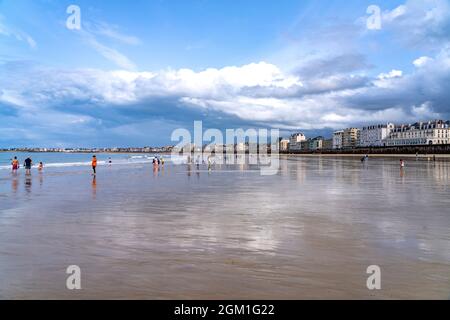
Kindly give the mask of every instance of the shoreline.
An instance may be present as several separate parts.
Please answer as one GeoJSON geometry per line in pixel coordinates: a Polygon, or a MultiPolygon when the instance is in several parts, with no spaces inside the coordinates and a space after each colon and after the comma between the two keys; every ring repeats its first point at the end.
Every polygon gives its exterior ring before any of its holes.
{"type": "MultiPolygon", "coordinates": [[[[436,159],[450,159],[450,154],[429,154],[431,155],[419,154],[417,157],[416,154],[368,154],[370,159],[371,158],[409,158],[426,159],[430,159],[430,162],[433,158],[434,155],[436,159]]],[[[286,157],[339,157],[348,158],[353,157],[358,159],[365,155],[361,154],[322,154],[307,153],[303,154],[279,154],[286,157]]]]}
{"type": "Polygon", "coordinates": [[[17,154],[26,153],[39,153],[70,154],[166,154],[170,156],[171,152],[141,152],[137,151],[133,152],[121,152],[101,151],[98,152],[88,151],[64,152],[60,151],[10,151],[0,150],[0,153],[19,153],[17,154]]]}
{"type": "MultiPolygon", "coordinates": [[[[438,154],[440,153],[432,154],[434,153],[427,154],[403,153],[368,153],[369,158],[402,158],[400,157],[407,158],[428,159],[432,160],[434,156],[437,159],[450,159],[450,154],[438,154]]],[[[8,151],[0,150],[0,153],[15,153],[19,154],[28,153],[32,153],[39,154],[37,153],[71,154],[146,154],[150,155],[154,154],[163,155],[171,155],[173,152],[109,152],[105,151],[95,152],[82,151],[72,152],[46,151],[8,151]]],[[[366,154],[360,153],[279,153],[280,156],[289,157],[342,157],[347,158],[351,157],[356,158],[360,158],[366,154]]],[[[266,154],[270,155],[271,153],[266,154]]],[[[222,155],[226,155],[225,153],[222,155]]]]}

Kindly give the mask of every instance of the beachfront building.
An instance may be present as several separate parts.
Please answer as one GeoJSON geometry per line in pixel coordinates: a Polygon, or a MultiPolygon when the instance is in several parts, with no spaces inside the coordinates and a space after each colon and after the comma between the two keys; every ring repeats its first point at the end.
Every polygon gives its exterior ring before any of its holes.
{"type": "Polygon", "coordinates": [[[347,149],[351,148],[355,148],[359,143],[360,134],[360,130],[356,128],[348,128],[343,130],[342,141],[342,148],[347,149]]]}
{"type": "MultiPolygon", "coordinates": [[[[177,146],[173,147],[173,151],[176,152],[191,153],[194,149],[195,144],[188,143],[181,146],[177,146]]],[[[119,152],[135,152],[130,150],[129,149],[129,148],[124,149],[120,148],[119,147],[119,152]]]]}
{"type": "Polygon", "coordinates": [[[291,135],[289,143],[289,150],[292,151],[298,151],[302,150],[302,142],[306,141],[306,136],[302,133],[296,133],[292,135],[291,135]]]}
{"type": "Polygon", "coordinates": [[[450,144],[450,132],[449,121],[445,122],[441,120],[434,120],[436,121],[420,122],[410,125],[401,125],[394,128],[384,142],[386,146],[397,146],[420,145],[431,145],[450,144]]]}
{"type": "Polygon", "coordinates": [[[362,147],[377,147],[384,146],[385,142],[384,141],[395,127],[395,125],[391,123],[382,124],[363,127],[360,133],[359,145],[362,147]]]}
{"type": "Polygon", "coordinates": [[[324,139],[322,143],[322,149],[325,150],[332,150],[333,148],[333,139],[324,139]]]}
{"type": "Polygon", "coordinates": [[[246,151],[246,144],[244,142],[240,142],[235,145],[235,152],[238,153],[245,153],[246,151]]]}
{"type": "Polygon", "coordinates": [[[214,147],[214,153],[217,154],[223,154],[226,150],[226,145],[222,144],[215,144],[214,147]]]}
{"type": "Polygon", "coordinates": [[[321,150],[323,148],[323,144],[324,138],[321,136],[311,139],[308,140],[309,143],[308,148],[309,150],[313,151],[317,150],[321,150]]]}
{"type": "Polygon", "coordinates": [[[340,131],[336,131],[333,133],[333,137],[332,148],[335,149],[342,149],[343,145],[343,137],[344,131],[342,130],[338,130],[340,131]]]}
{"type": "Polygon", "coordinates": [[[287,152],[289,150],[289,146],[290,140],[288,139],[280,139],[279,144],[279,151],[282,152],[287,152]]]}
{"type": "Polygon", "coordinates": [[[304,141],[303,140],[300,144],[301,146],[301,150],[304,151],[309,151],[310,149],[309,150],[310,144],[309,139],[304,141]]]}

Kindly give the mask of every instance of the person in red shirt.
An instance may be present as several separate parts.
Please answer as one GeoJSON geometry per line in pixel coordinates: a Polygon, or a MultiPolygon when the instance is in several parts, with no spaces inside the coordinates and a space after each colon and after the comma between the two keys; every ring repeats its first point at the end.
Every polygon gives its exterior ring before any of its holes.
{"type": "Polygon", "coordinates": [[[16,156],[15,155],[14,160],[13,158],[11,165],[12,163],[12,171],[15,172],[18,170],[19,166],[19,161],[18,161],[16,156]]]}
{"type": "Polygon", "coordinates": [[[92,164],[93,174],[96,175],[96,169],[97,163],[97,159],[95,155],[93,155],[92,160],[92,164]]]}

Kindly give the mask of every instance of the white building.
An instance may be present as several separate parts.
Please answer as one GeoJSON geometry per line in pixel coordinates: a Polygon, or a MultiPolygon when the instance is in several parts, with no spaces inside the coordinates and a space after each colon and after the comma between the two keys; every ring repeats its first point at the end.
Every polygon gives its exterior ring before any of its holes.
{"type": "Polygon", "coordinates": [[[445,122],[441,120],[434,120],[436,121],[423,122],[419,122],[412,125],[406,125],[396,126],[385,140],[385,146],[396,146],[419,145],[429,145],[450,144],[450,133],[449,122],[445,122]]]}
{"type": "Polygon", "coordinates": [[[297,133],[292,135],[291,135],[289,143],[289,150],[298,151],[302,149],[301,143],[304,141],[306,141],[306,136],[302,133],[297,133]]]}
{"type": "Polygon", "coordinates": [[[384,141],[395,127],[395,125],[391,123],[386,124],[374,125],[371,126],[363,127],[360,133],[359,145],[363,147],[378,147],[384,145],[384,141]]]}
{"type": "Polygon", "coordinates": [[[226,150],[226,145],[220,144],[215,144],[214,146],[214,150],[215,154],[223,154],[226,150]]]}
{"type": "Polygon", "coordinates": [[[245,153],[246,149],[246,147],[245,143],[241,142],[235,145],[235,149],[236,153],[245,153]]]}
{"type": "Polygon", "coordinates": [[[338,131],[335,131],[333,134],[333,139],[332,148],[335,149],[342,149],[343,145],[343,139],[344,131],[342,130],[338,131]]]}

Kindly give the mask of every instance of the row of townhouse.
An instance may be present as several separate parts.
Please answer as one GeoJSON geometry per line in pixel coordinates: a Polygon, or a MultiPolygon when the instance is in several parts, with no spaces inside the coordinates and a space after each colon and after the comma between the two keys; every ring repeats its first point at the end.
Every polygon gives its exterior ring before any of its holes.
{"type": "Polygon", "coordinates": [[[391,123],[362,127],[362,129],[354,128],[350,128],[333,132],[333,149],[347,149],[357,147],[407,146],[414,145],[431,145],[450,144],[450,121],[435,120],[426,122],[418,122],[413,124],[403,125],[395,125],[391,123]]]}
{"type": "Polygon", "coordinates": [[[289,139],[280,139],[279,144],[279,150],[282,152],[290,151],[294,152],[299,151],[309,151],[324,150],[328,150],[332,149],[332,139],[326,139],[321,136],[313,138],[308,138],[302,133],[296,133],[291,135],[289,139]]]}

